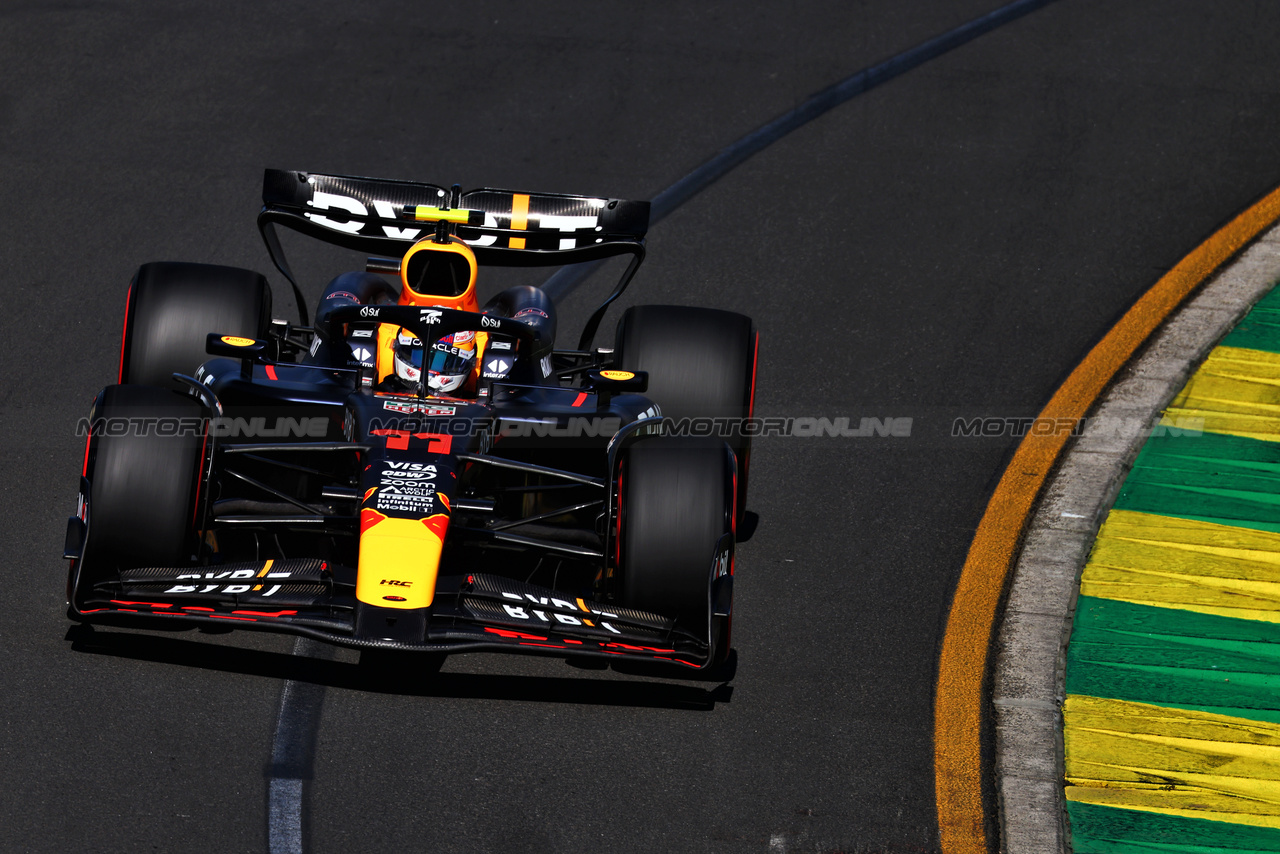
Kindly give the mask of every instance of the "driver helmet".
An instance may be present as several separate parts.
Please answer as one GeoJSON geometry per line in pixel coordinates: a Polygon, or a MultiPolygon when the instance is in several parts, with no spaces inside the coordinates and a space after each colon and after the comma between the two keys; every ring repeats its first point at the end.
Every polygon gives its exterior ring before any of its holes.
{"type": "Polygon", "coordinates": [[[428,345],[409,331],[401,328],[393,343],[395,370],[398,378],[412,389],[421,387],[424,371],[428,390],[432,392],[443,393],[455,391],[463,386],[471,374],[475,363],[475,333],[471,331],[460,332],[446,336],[428,345]]]}

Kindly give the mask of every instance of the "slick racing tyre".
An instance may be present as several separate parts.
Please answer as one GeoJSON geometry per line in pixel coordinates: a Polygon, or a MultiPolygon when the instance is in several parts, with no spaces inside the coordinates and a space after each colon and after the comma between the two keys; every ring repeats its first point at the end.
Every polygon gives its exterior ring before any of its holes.
{"type": "Polygon", "coordinates": [[[156,566],[173,567],[190,563],[196,547],[194,524],[200,495],[207,423],[205,408],[188,396],[155,386],[107,386],[96,399],[90,428],[96,431],[87,450],[86,477],[89,482],[88,534],[83,561],[95,578],[123,567],[156,566]]]}
{"type": "Polygon", "coordinates": [[[142,265],[133,279],[127,303],[120,364],[120,383],[172,387],[171,374],[176,372],[190,375],[207,359],[206,336],[210,333],[256,338],[265,337],[271,318],[271,292],[263,275],[244,269],[195,263],[161,262],[142,265]]]}
{"type": "Polygon", "coordinates": [[[745,512],[751,437],[742,427],[752,412],[754,398],[757,333],[750,318],[737,313],[705,308],[653,305],[628,308],[619,322],[615,347],[615,363],[623,370],[648,372],[648,389],[644,394],[658,404],[664,417],[677,423],[684,419],[719,418],[717,424],[738,427],[721,436],[732,448],[737,459],[737,519],[745,512]]]}
{"type": "MultiPolygon", "coordinates": [[[[718,546],[733,529],[733,456],[724,442],[713,439],[684,439],[659,436],[640,440],[625,452],[619,477],[617,560],[621,576],[621,604],[676,619],[678,623],[699,634],[708,631],[710,585],[718,546]]],[[[719,659],[728,653],[728,618],[710,628],[719,635],[713,651],[719,659]]]]}

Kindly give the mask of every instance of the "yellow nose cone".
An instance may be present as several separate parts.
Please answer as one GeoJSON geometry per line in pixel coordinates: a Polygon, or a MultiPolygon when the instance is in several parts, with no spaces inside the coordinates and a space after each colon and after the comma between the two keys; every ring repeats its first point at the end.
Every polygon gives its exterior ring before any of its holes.
{"type": "Polygon", "coordinates": [[[381,518],[366,526],[360,538],[356,595],[359,601],[385,608],[413,609],[428,607],[432,602],[437,578],[447,516],[439,515],[425,519],[381,518]]]}

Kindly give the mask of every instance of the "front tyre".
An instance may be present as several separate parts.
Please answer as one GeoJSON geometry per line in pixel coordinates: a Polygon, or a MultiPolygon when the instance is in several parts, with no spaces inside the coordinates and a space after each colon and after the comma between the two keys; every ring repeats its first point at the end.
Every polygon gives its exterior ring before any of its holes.
{"type": "Polygon", "coordinates": [[[703,637],[712,636],[713,654],[718,661],[728,654],[728,616],[712,618],[711,588],[718,561],[726,544],[732,554],[734,457],[723,441],[654,437],[639,441],[624,453],[619,485],[617,560],[621,576],[620,600],[626,606],[676,618],[678,624],[703,637]]]}
{"type": "Polygon", "coordinates": [[[192,563],[197,547],[195,527],[203,477],[203,465],[207,433],[206,409],[190,397],[155,386],[107,386],[96,400],[90,424],[94,432],[87,451],[86,478],[89,482],[87,539],[80,561],[93,577],[81,578],[78,586],[107,577],[122,568],[146,566],[174,567],[192,563]]]}

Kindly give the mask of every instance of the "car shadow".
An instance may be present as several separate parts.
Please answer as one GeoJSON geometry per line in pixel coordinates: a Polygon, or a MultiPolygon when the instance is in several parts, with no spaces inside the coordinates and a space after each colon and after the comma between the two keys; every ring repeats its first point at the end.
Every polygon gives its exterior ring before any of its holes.
{"type": "MultiPolygon", "coordinates": [[[[446,672],[433,672],[438,663],[426,659],[420,672],[363,666],[355,663],[211,643],[188,637],[136,633],[125,630],[106,630],[79,623],[68,630],[65,638],[76,652],[307,683],[323,687],[408,696],[669,709],[707,712],[732,699],[733,687],[726,683],[736,668],[736,652],[732,655],[725,681],[719,684],[640,681],[578,676],[556,677],[446,672]]],[[[655,678],[672,675],[669,670],[632,666],[618,672],[655,678]]],[[[591,673],[587,667],[577,667],[578,672],[591,673]]]]}

